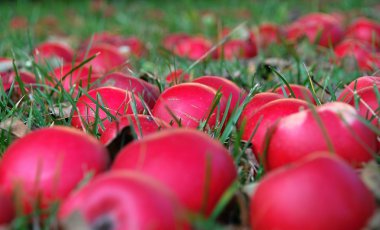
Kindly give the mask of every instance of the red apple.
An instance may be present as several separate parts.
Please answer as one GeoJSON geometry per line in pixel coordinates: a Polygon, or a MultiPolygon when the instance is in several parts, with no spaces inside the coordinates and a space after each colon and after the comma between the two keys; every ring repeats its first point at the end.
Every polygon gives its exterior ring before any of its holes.
{"type": "Polygon", "coordinates": [[[245,140],[249,140],[253,133],[254,135],[251,141],[253,151],[256,156],[261,159],[263,156],[265,145],[266,140],[268,137],[266,136],[269,128],[278,122],[278,120],[287,116],[309,108],[308,103],[302,100],[298,99],[290,98],[285,99],[278,99],[270,102],[261,107],[257,112],[252,115],[252,117],[247,118],[247,122],[243,132],[242,139],[245,140]],[[256,131],[254,134],[255,129],[256,131]]]}
{"type": "Polygon", "coordinates": [[[103,86],[110,86],[136,93],[136,97],[141,98],[138,96],[141,96],[150,108],[153,108],[155,103],[157,100],[160,94],[159,88],[157,86],[132,76],[119,72],[114,72],[105,76],[101,78],[100,85],[103,86]]]}
{"type": "Polygon", "coordinates": [[[374,196],[365,186],[356,173],[348,164],[336,157],[328,156],[329,153],[316,153],[313,156],[289,166],[281,168],[268,174],[260,182],[252,197],[250,206],[251,228],[255,230],[281,229],[284,230],[302,230],[306,229],[311,230],[348,230],[365,229],[367,223],[375,211],[376,205],[374,196]]]}
{"type": "Polygon", "coordinates": [[[225,43],[219,48],[215,54],[216,59],[221,58],[222,58],[226,60],[239,59],[247,59],[255,57],[257,54],[257,50],[256,43],[252,42],[250,39],[244,40],[236,39],[232,39],[234,40],[230,40],[225,43]]]}
{"type": "MultiPolygon", "coordinates": [[[[98,132],[102,133],[104,127],[105,127],[110,123],[112,118],[106,113],[109,113],[115,117],[119,118],[127,114],[133,114],[132,102],[133,104],[132,92],[124,90],[119,89],[114,87],[101,87],[88,91],[88,93],[80,97],[76,105],[75,111],[73,115],[71,123],[74,127],[83,129],[90,128],[96,128],[93,127],[97,117],[99,118],[98,132]],[[98,111],[98,114],[95,113],[98,111]]],[[[138,97],[134,97],[137,113],[142,113],[144,109],[142,103],[138,97]]]]}
{"type": "Polygon", "coordinates": [[[40,44],[34,48],[33,53],[34,58],[37,63],[44,63],[52,59],[57,60],[63,63],[71,63],[73,60],[74,52],[71,47],[65,44],[57,42],[45,42],[40,44]]]}
{"type": "Polygon", "coordinates": [[[2,225],[8,224],[14,219],[15,215],[15,211],[13,202],[10,195],[5,192],[1,189],[0,190],[0,229],[2,225]]]}
{"type": "Polygon", "coordinates": [[[134,141],[123,148],[117,156],[112,166],[112,170],[134,170],[149,176],[162,183],[172,190],[186,208],[194,212],[209,215],[223,194],[235,180],[237,173],[233,160],[228,151],[222,144],[203,133],[192,129],[178,128],[176,129],[167,129],[155,134],[152,134],[140,140],[134,141]]]}
{"type": "Polygon", "coordinates": [[[80,84],[82,87],[86,87],[87,85],[92,83],[98,79],[99,75],[91,71],[89,67],[85,66],[80,67],[80,68],[73,71],[72,70],[72,69],[79,64],[67,64],[62,66],[55,68],[51,74],[53,78],[53,85],[57,84],[55,80],[61,81],[63,86],[66,91],[68,91],[73,87],[78,88],[80,84]],[[64,79],[62,77],[66,76],[64,79]],[[69,72],[72,71],[71,73],[69,72]]]}
{"type": "Polygon", "coordinates": [[[4,153],[0,165],[0,183],[8,193],[13,192],[16,194],[16,199],[21,200],[24,211],[29,213],[33,207],[45,208],[53,203],[64,199],[89,173],[97,174],[107,169],[109,161],[109,157],[107,152],[103,145],[94,138],[75,129],[66,127],[54,126],[55,127],[44,128],[34,131],[15,141],[4,153]]]}
{"type": "Polygon", "coordinates": [[[380,23],[378,23],[374,21],[367,18],[359,18],[349,25],[346,31],[346,36],[347,38],[351,38],[365,43],[369,45],[378,49],[380,49],[380,23]]]}
{"type": "Polygon", "coordinates": [[[242,103],[245,98],[247,94],[244,89],[243,89],[238,86],[233,82],[225,78],[218,76],[202,76],[193,80],[192,82],[199,83],[210,87],[216,90],[220,90],[220,91],[225,99],[227,101],[231,95],[231,102],[229,110],[231,112],[238,106],[242,103]]]}
{"type": "Polygon", "coordinates": [[[280,120],[276,126],[271,137],[267,153],[267,169],[271,170],[296,161],[303,158],[316,151],[332,151],[353,166],[359,168],[365,163],[373,159],[377,147],[376,136],[368,127],[359,120],[358,115],[354,107],[342,102],[331,102],[318,107],[316,110],[306,110],[288,116],[280,120]]]}
{"type": "Polygon", "coordinates": [[[168,84],[177,84],[185,82],[188,82],[190,78],[190,75],[186,73],[181,69],[177,69],[167,75],[165,79],[168,84]]]}
{"type": "Polygon", "coordinates": [[[242,124],[244,120],[247,121],[263,106],[270,102],[275,100],[285,98],[281,95],[276,93],[268,92],[262,92],[264,93],[259,93],[253,96],[253,98],[251,99],[243,110],[240,117],[238,121],[238,127],[242,124]]]}
{"type": "Polygon", "coordinates": [[[128,115],[124,117],[120,118],[120,120],[113,122],[106,127],[100,138],[100,142],[106,145],[116,138],[119,132],[120,133],[123,128],[130,126],[136,134],[138,139],[140,139],[152,133],[158,132],[162,129],[171,127],[165,122],[158,118],[152,116],[139,114],[136,119],[134,115],[128,115]]]}
{"type": "Polygon", "coordinates": [[[346,102],[350,101],[353,95],[355,90],[358,91],[364,88],[369,86],[380,85],[380,77],[374,76],[363,76],[358,78],[353,81],[346,87],[344,89],[340,94],[337,100],[340,101],[346,102]]]}
{"type": "Polygon", "coordinates": [[[294,43],[298,41],[303,37],[305,37],[312,43],[318,42],[320,46],[328,47],[333,46],[343,39],[344,33],[343,29],[339,22],[333,17],[327,14],[319,13],[311,13],[300,18],[294,22],[286,28],[286,36],[289,41],[294,43]]]}
{"type": "Polygon", "coordinates": [[[167,49],[172,51],[178,44],[186,39],[190,38],[191,36],[187,34],[181,33],[177,33],[175,34],[171,34],[165,37],[163,43],[163,47],[167,49]]]}
{"type": "Polygon", "coordinates": [[[190,37],[185,39],[181,39],[175,46],[173,50],[174,54],[178,55],[178,56],[187,58],[191,60],[197,60],[200,58],[204,55],[211,49],[212,45],[210,41],[203,37],[197,36],[199,37],[190,37]]]}
{"type": "MultiPolygon", "coordinates": [[[[316,102],[311,91],[307,88],[305,86],[294,84],[289,84],[289,85],[293,92],[295,98],[301,99],[311,103],[316,104],[316,102]]],[[[291,93],[289,89],[286,85],[282,85],[284,86],[279,87],[274,90],[274,92],[285,96],[286,97],[292,96],[291,95],[291,93]]]]}
{"type": "Polygon", "coordinates": [[[267,47],[272,44],[280,42],[281,30],[279,26],[275,24],[269,23],[262,23],[264,24],[260,24],[258,28],[258,39],[260,47],[266,48],[267,47]]]}
{"type": "Polygon", "coordinates": [[[173,198],[173,194],[162,185],[150,178],[138,173],[129,171],[122,171],[120,172],[111,172],[100,176],[72,195],[64,201],[59,211],[59,219],[69,221],[69,216],[80,214],[91,229],[102,229],[104,228],[116,230],[137,230],[142,229],[163,230],[190,229],[185,219],[184,212],[177,200],[173,198]]]}
{"type": "Polygon", "coordinates": [[[200,122],[206,120],[209,115],[211,114],[207,124],[208,128],[213,128],[221,119],[226,106],[226,100],[222,97],[219,104],[220,108],[219,121],[217,121],[218,114],[218,110],[216,107],[214,111],[210,111],[217,92],[211,87],[197,83],[184,83],[173,86],[167,89],[161,94],[156,103],[152,112],[153,116],[157,117],[174,126],[178,126],[176,119],[180,121],[183,127],[197,128],[199,126],[200,122]]]}

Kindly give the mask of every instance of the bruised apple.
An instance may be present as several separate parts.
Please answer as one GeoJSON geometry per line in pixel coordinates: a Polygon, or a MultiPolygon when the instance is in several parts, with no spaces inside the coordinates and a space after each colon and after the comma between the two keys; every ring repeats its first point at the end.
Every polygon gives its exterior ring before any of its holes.
{"type": "Polygon", "coordinates": [[[271,136],[266,159],[267,170],[271,170],[296,161],[316,151],[332,151],[353,166],[358,168],[375,157],[373,155],[376,151],[376,136],[365,124],[360,121],[357,113],[354,107],[345,103],[339,102],[332,102],[320,106],[315,109],[306,110],[288,116],[280,120],[276,126],[271,136]]]}
{"type": "Polygon", "coordinates": [[[134,170],[149,176],[162,183],[172,190],[186,208],[193,212],[209,215],[223,194],[235,180],[237,173],[233,160],[228,151],[222,144],[203,133],[193,129],[177,128],[175,129],[167,129],[155,134],[152,134],[142,139],[132,142],[122,149],[117,156],[112,166],[111,170],[134,170]]]}
{"type": "Polygon", "coordinates": [[[76,129],[58,126],[44,128],[31,132],[22,138],[15,141],[4,153],[0,165],[0,183],[6,192],[15,194],[17,199],[21,202],[24,212],[29,213],[33,207],[45,208],[54,203],[63,199],[90,173],[95,174],[105,171],[109,163],[109,158],[108,153],[104,146],[94,138],[76,129]]]}
{"type": "Polygon", "coordinates": [[[313,155],[304,160],[268,173],[258,185],[252,197],[250,207],[251,229],[256,230],[281,229],[284,230],[318,230],[322,229],[327,230],[350,230],[365,229],[366,224],[374,213],[376,205],[374,196],[364,185],[353,168],[345,162],[338,158],[333,156],[328,155],[332,153],[314,153],[313,155]]]}
{"type": "Polygon", "coordinates": [[[138,173],[129,171],[113,172],[101,175],[81,189],[74,193],[63,202],[58,215],[60,220],[65,221],[70,221],[70,216],[75,215],[81,215],[84,219],[90,229],[136,230],[147,229],[156,230],[163,229],[167,230],[190,229],[185,219],[184,211],[178,202],[167,188],[150,178],[138,173]]]}

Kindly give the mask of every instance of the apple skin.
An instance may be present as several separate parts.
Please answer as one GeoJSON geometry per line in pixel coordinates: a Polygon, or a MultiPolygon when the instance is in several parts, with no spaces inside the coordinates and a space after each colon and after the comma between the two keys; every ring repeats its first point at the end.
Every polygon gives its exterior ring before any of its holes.
{"type": "Polygon", "coordinates": [[[100,226],[105,225],[115,230],[136,230],[145,229],[160,230],[181,229],[185,230],[190,228],[185,219],[184,211],[172,194],[167,188],[150,178],[138,173],[129,171],[121,171],[119,172],[109,172],[99,176],[81,189],[75,192],[63,202],[58,214],[59,220],[68,220],[71,215],[80,214],[92,229],[100,229],[100,226]]]}
{"type": "Polygon", "coordinates": [[[270,230],[274,229],[291,230],[318,230],[322,229],[327,230],[349,230],[364,229],[368,221],[374,213],[376,205],[375,199],[373,195],[364,185],[353,168],[345,162],[337,157],[325,152],[323,153],[315,153],[311,156],[301,161],[274,171],[267,174],[259,183],[256,190],[252,196],[250,207],[251,230],[270,230]]]}
{"type": "Polygon", "coordinates": [[[260,47],[265,48],[271,45],[271,44],[275,44],[280,42],[280,38],[282,34],[281,28],[277,25],[272,23],[262,23],[264,24],[260,24],[258,28],[258,42],[260,47]]]}
{"type": "Polygon", "coordinates": [[[153,116],[138,114],[136,119],[134,115],[128,115],[124,117],[120,118],[120,120],[110,123],[105,129],[100,138],[100,142],[105,145],[109,144],[113,140],[114,140],[120,131],[124,128],[128,126],[132,126],[133,130],[137,135],[137,139],[140,139],[150,134],[160,131],[161,129],[170,128],[170,125],[158,118],[153,117],[153,116]],[[141,134],[138,126],[139,122],[141,129],[141,134]]]}
{"type": "Polygon", "coordinates": [[[99,55],[86,64],[87,68],[91,66],[94,71],[102,74],[107,73],[113,70],[123,69],[121,68],[128,66],[126,58],[121,54],[116,46],[108,44],[95,44],[87,51],[82,51],[79,55],[79,60],[83,61],[97,54],[99,55]]]}
{"type": "MultiPolygon", "coordinates": [[[[209,114],[212,103],[216,95],[216,90],[208,86],[198,83],[183,83],[171,87],[165,90],[158,99],[152,111],[153,116],[157,117],[170,124],[174,127],[178,126],[171,114],[168,111],[169,108],[177,118],[181,120],[181,125],[184,127],[197,128],[201,120],[205,120],[209,114]]],[[[212,113],[207,125],[212,128],[217,124],[217,108],[216,108],[212,113]]],[[[220,109],[220,115],[219,117],[221,121],[226,105],[226,101],[224,97],[222,97],[219,103],[220,109]]]]}
{"type": "Polygon", "coordinates": [[[285,28],[285,35],[287,40],[293,43],[295,43],[301,39],[302,37],[306,37],[311,43],[315,43],[317,38],[319,37],[318,45],[325,47],[335,46],[339,41],[343,39],[344,33],[342,26],[335,18],[330,15],[321,13],[311,13],[300,18],[285,28]]]}
{"type": "MultiPolygon", "coordinates": [[[[307,101],[308,101],[316,105],[316,102],[311,91],[306,87],[301,85],[293,84],[289,84],[290,87],[294,93],[295,98],[301,99],[307,101]]],[[[285,97],[289,97],[290,96],[290,92],[289,88],[285,85],[282,87],[284,87],[285,93],[283,92],[283,88],[281,87],[276,88],[274,91],[274,92],[285,96],[285,97]]]]}
{"type": "Polygon", "coordinates": [[[147,104],[149,108],[153,108],[155,103],[160,95],[160,91],[157,86],[132,76],[125,74],[121,72],[115,72],[102,77],[99,86],[111,86],[130,91],[135,93],[135,97],[140,98],[139,95],[141,95],[144,100],[147,104]]]}
{"type": "Polygon", "coordinates": [[[14,193],[21,202],[24,213],[30,213],[34,204],[41,208],[46,208],[50,205],[65,198],[85,177],[89,173],[97,174],[106,170],[109,163],[109,156],[107,151],[103,145],[93,137],[86,134],[76,129],[60,126],[47,127],[36,130],[17,140],[4,152],[0,165],[0,183],[7,194],[14,193]]]}
{"type": "Polygon", "coordinates": [[[324,127],[334,152],[354,167],[359,168],[365,163],[373,159],[373,155],[376,151],[376,135],[358,119],[358,115],[354,107],[342,102],[331,102],[317,107],[315,111],[309,110],[302,111],[288,116],[280,120],[274,128],[269,145],[266,158],[266,167],[268,171],[291,163],[301,159],[313,152],[318,151],[332,151],[329,147],[328,142],[322,130],[324,127]]]}
{"type": "Polygon", "coordinates": [[[242,135],[242,140],[248,140],[258,125],[256,132],[253,137],[251,141],[252,145],[252,149],[255,154],[260,160],[263,156],[265,146],[265,142],[267,133],[271,126],[272,126],[281,119],[287,116],[309,108],[308,103],[302,100],[298,99],[290,98],[284,99],[278,99],[270,102],[263,106],[255,113],[248,119],[242,135]]]}
{"type": "MultiPolygon", "coordinates": [[[[75,66],[79,65],[79,63],[75,64],[69,63],[71,64],[66,64],[62,66],[55,68],[51,74],[53,78],[62,82],[62,85],[65,90],[68,91],[74,86],[77,91],[80,84],[84,88],[96,81],[99,77],[100,76],[96,72],[92,72],[89,67],[85,66],[83,66],[80,68],[75,70],[70,74],[63,79],[63,77],[71,71],[75,66]]],[[[54,80],[53,82],[49,84],[53,85],[53,86],[57,84],[54,80]]]]}
{"type": "Polygon", "coordinates": [[[340,94],[337,100],[339,101],[348,102],[351,100],[354,94],[354,90],[358,91],[364,88],[369,86],[380,85],[380,77],[374,76],[363,76],[358,78],[353,81],[346,87],[344,89],[340,94]]]}
{"type": "Polygon", "coordinates": [[[362,17],[357,19],[352,23],[349,25],[346,31],[346,37],[349,38],[357,40],[365,43],[378,49],[380,49],[380,23],[378,23],[374,21],[367,18],[362,17]]]}
{"type": "Polygon", "coordinates": [[[244,108],[238,121],[238,126],[240,127],[244,121],[248,121],[261,107],[272,101],[285,98],[281,95],[276,93],[268,92],[263,92],[255,95],[252,98],[244,108]]]}
{"type": "Polygon", "coordinates": [[[202,76],[193,80],[192,82],[199,83],[210,87],[216,90],[220,89],[220,91],[227,102],[230,96],[232,96],[229,111],[230,113],[238,106],[242,103],[245,98],[247,94],[247,93],[233,82],[229,80],[219,76],[202,76]]]}
{"type": "MultiPolygon", "coordinates": [[[[91,129],[94,124],[96,116],[96,112],[98,105],[92,101],[92,99],[96,101],[103,107],[111,114],[116,117],[116,119],[121,117],[127,114],[133,114],[132,105],[132,92],[113,87],[101,87],[88,91],[88,97],[86,94],[79,97],[72,119],[71,124],[72,126],[81,129],[85,129],[88,125],[91,129]]],[[[105,128],[110,122],[109,118],[110,119],[105,111],[99,107],[98,109],[99,113],[98,115],[101,124],[99,124],[98,131],[101,134],[103,130],[102,123],[105,128]]],[[[142,113],[144,109],[143,105],[139,98],[135,96],[135,101],[137,113],[142,113]]]]}
{"type": "Polygon", "coordinates": [[[214,56],[217,60],[222,58],[226,60],[241,59],[249,59],[255,57],[257,54],[257,48],[256,43],[249,39],[245,40],[241,39],[235,39],[228,41],[221,46],[216,52],[214,56]]]}
{"type": "Polygon", "coordinates": [[[172,85],[179,84],[184,82],[188,82],[190,78],[190,75],[186,73],[184,73],[183,69],[176,69],[168,74],[165,78],[166,82],[169,84],[174,84],[172,85]]]}
{"type": "Polygon", "coordinates": [[[360,71],[370,72],[375,70],[375,69],[380,67],[380,63],[378,58],[370,49],[367,44],[366,44],[361,41],[350,39],[345,39],[334,48],[335,62],[340,65],[342,61],[347,58],[353,58],[356,62],[358,67],[360,71]]]}
{"type": "Polygon", "coordinates": [[[190,37],[182,39],[179,40],[175,45],[173,49],[174,54],[181,57],[187,58],[191,60],[197,60],[200,58],[210,50],[212,46],[212,44],[210,41],[203,37],[198,36],[196,37],[190,37]]]}
{"type": "Polygon", "coordinates": [[[190,35],[183,33],[174,33],[176,34],[171,34],[165,37],[163,41],[163,47],[168,50],[173,51],[176,46],[181,42],[191,37],[190,35]]]}
{"type": "Polygon", "coordinates": [[[2,225],[4,225],[8,224],[14,219],[15,215],[15,211],[12,198],[10,195],[5,192],[0,188],[0,229],[2,225]]]}
{"type": "Polygon", "coordinates": [[[167,129],[131,143],[122,149],[117,156],[112,166],[111,170],[134,170],[149,176],[162,183],[172,190],[187,209],[200,214],[210,215],[212,211],[224,192],[225,192],[237,177],[237,172],[232,158],[226,148],[221,144],[207,135],[199,131],[186,128],[177,128],[175,129],[167,129]]]}
{"type": "Polygon", "coordinates": [[[70,46],[57,42],[44,42],[35,47],[33,51],[33,55],[36,62],[37,63],[45,63],[46,60],[53,58],[57,58],[63,60],[63,63],[69,63],[73,61],[74,53],[74,52],[70,46]]]}

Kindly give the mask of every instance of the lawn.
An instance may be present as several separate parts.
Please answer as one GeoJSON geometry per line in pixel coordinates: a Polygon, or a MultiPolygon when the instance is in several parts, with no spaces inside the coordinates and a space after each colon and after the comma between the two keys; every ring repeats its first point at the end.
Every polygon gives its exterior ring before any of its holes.
{"type": "MultiPolygon", "coordinates": [[[[38,129],[58,125],[71,126],[75,118],[76,108],[81,97],[88,96],[91,84],[77,88],[70,84],[65,88],[62,81],[53,81],[51,74],[54,68],[61,66],[53,61],[46,63],[37,62],[32,55],[35,47],[47,41],[57,41],[69,45],[74,51],[74,57],[80,57],[81,52],[87,54],[78,63],[71,62],[73,69],[63,79],[97,59],[97,55],[88,54],[96,34],[107,32],[127,37],[135,37],[142,42],[141,55],[128,55],[128,64],[120,68],[131,76],[147,81],[162,93],[173,85],[166,78],[171,72],[180,69],[192,79],[208,75],[219,76],[234,83],[247,94],[246,99],[224,116],[233,99],[224,98],[222,90],[217,90],[209,110],[209,116],[196,127],[221,143],[229,152],[237,169],[237,180],[227,188],[209,216],[197,215],[191,216],[191,223],[197,229],[249,229],[251,221],[249,203],[252,192],[269,173],[263,161],[252,159],[251,138],[244,137],[245,122],[240,126],[243,109],[256,94],[277,88],[288,89],[290,84],[297,84],[309,88],[311,95],[306,101],[323,132],[327,132],[318,115],[318,109],[311,106],[313,100],[317,106],[336,101],[346,85],[361,76],[379,76],[380,61],[379,54],[372,60],[377,67],[363,68],[352,57],[336,63],[336,45],[319,46],[321,32],[312,43],[304,37],[292,43],[283,38],[268,46],[257,45],[254,57],[244,58],[227,58],[225,53],[215,58],[215,53],[225,51],[223,46],[233,39],[245,39],[252,33],[257,33],[262,23],[273,23],[283,29],[299,18],[310,13],[319,12],[342,17],[342,27],[346,28],[355,18],[366,17],[380,24],[380,4],[375,0],[346,0],[278,1],[274,0],[252,1],[235,0],[203,1],[180,0],[176,1],[133,0],[127,1],[19,1],[1,1],[0,6],[0,56],[12,60],[10,68],[0,62],[0,74],[6,68],[16,74],[8,89],[0,86],[0,155],[4,154],[11,144],[38,129]],[[211,51],[192,59],[175,54],[165,46],[164,41],[169,34],[183,33],[199,37],[210,43],[208,47],[211,51]],[[19,71],[29,71],[36,79],[31,86],[20,77],[19,71]],[[208,123],[213,115],[224,121],[210,128],[208,123]],[[221,100],[225,100],[226,110],[222,111],[221,100]],[[215,115],[211,114],[214,109],[219,112],[215,115]]],[[[10,225],[14,229],[58,229],[56,216],[57,206],[53,206],[44,217],[40,217],[41,208],[36,208],[30,216],[21,214],[20,210],[10,225]]],[[[380,198],[379,194],[378,140],[374,148],[366,146],[373,159],[370,163],[359,167],[365,182],[376,198],[380,198]]],[[[104,128],[101,112],[108,120],[118,120],[117,114],[111,114],[94,93],[96,108],[93,125],[78,125],[90,135],[99,139],[102,131],[98,127],[104,128]]],[[[380,135],[379,125],[360,116],[359,123],[367,128],[375,137],[380,135]]],[[[117,140],[106,146],[113,156],[121,149],[120,144],[131,140],[120,140],[122,135],[118,135],[117,140]]],[[[137,114],[141,97],[132,98],[132,114],[137,114]]],[[[152,108],[142,102],[142,113],[151,114],[152,108]]],[[[81,220],[64,225],[69,229],[80,225],[81,220]]],[[[183,120],[173,119],[169,125],[182,125],[183,120]]],[[[197,98],[197,94],[190,91],[184,98],[197,98]]],[[[379,88],[374,86],[378,105],[380,100],[379,88]]],[[[128,135],[137,138],[136,133],[128,129],[128,135]]],[[[373,225],[380,226],[378,219],[373,218],[373,225]]],[[[2,84],[7,80],[4,73],[1,79],[2,84]]],[[[89,77],[96,70],[91,67],[89,77]]],[[[377,120],[380,111],[375,109],[377,120]]],[[[293,97],[294,92],[290,90],[289,97],[293,97]]],[[[359,107],[357,97],[354,105],[359,107]]],[[[362,133],[354,135],[356,140],[362,133]]],[[[0,230],[2,223],[0,209],[0,230]]],[[[371,54],[377,51],[372,47],[371,54]]],[[[327,150],[335,151],[333,146],[327,150]]],[[[256,128],[260,125],[261,117],[256,128]]]]}

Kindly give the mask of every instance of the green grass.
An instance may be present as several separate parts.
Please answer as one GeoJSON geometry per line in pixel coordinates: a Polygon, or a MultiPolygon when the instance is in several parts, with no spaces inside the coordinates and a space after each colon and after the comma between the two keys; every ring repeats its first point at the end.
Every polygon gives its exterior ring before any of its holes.
{"type": "MultiPolygon", "coordinates": [[[[50,78],[48,74],[52,68],[48,66],[38,65],[32,61],[31,52],[35,45],[53,36],[64,36],[73,47],[77,49],[79,42],[98,32],[107,31],[140,38],[147,44],[148,54],[140,59],[131,59],[134,76],[148,76],[150,82],[159,86],[162,91],[167,86],[163,78],[173,69],[181,68],[188,71],[193,77],[204,75],[219,75],[231,79],[240,86],[251,92],[250,97],[256,93],[280,86],[287,87],[291,82],[309,86],[318,102],[335,101],[339,91],[347,83],[364,74],[357,70],[350,71],[330,63],[331,49],[319,49],[305,41],[300,42],[297,49],[284,45],[275,45],[261,52],[254,60],[242,61],[207,60],[195,62],[176,57],[164,50],[161,45],[162,37],[169,33],[180,32],[203,35],[216,42],[218,33],[223,27],[238,28],[251,28],[262,22],[270,22],[285,24],[305,13],[316,11],[328,12],[347,11],[380,20],[380,16],[374,6],[377,1],[359,1],[355,0],[343,1],[297,1],[293,0],[281,2],[275,0],[259,1],[228,0],[212,1],[194,1],[190,0],[172,1],[111,1],[109,8],[112,14],[91,11],[91,1],[32,1],[23,0],[0,2],[0,56],[14,58],[17,64],[34,73],[39,80],[37,88],[30,94],[31,89],[21,87],[21,96],[17,98],[12,97],[16,87],[7,92],[0,88],[0,122],[10,118],[17,119],[25,123],[29,130],[54,125],[70,125],[72,112],[66,117],[62,104],[75,107],[78,97],[88,92],[84,88],[79,95],[73,97],[73,90],[67,93],[57,81],[54,87],[43,83],[50,78]],[[14,30],[9,27],[10,21],[17,16],[24,16],[30,25],[25,29],[14,30]],[[271,56],[290,63],[287,67],[270,66],[266,63],[271,56]],[[58,112],[51,112],[54,107],[58,112]],[[324,98],[319,97],[323,92],[324,98]]],[[[235,183],[226,193],[209,220],[199,217],[195,217],[195,224],[199,229],[223,228],[217,218],[228,204],[233,193],[255,180],[249,171],[252,167],[252,161],[245,153],[249,147],[247,143],[241,143],[241,131],[236,127],[236,123],[248,98],[240,107],[235,109],[230,118],[220,117],[222,123],[209,133],[232,150],[236,164],[240,166],[238,187],[235,183]]],[[[0,155],[16,138],[9,132],[3,129],[0,133],[0,155]]],[[[26,218],[20,217],[14,223],[15,228],[22,228],[26,226],[26,218]]],[[[256,179],[262,176],[263,170],[257,163],[253,166],[259,167],[256,179]]],[[[217,103],[220,98],[215,97],[214,108],[219,109],[217,103]]],[[[97,128],[87,130],[97,136],[97,128]]],[[[102,105],[100,97],[93,100],[102,105]]],[[[205,129],[206,121],[199,128],[205,129]]],[[[96,118],[95,128],[100,120],[96,118]]],[[[96,110],[105,109],[101,106],[96,110]]]]}

